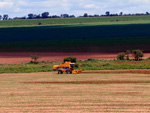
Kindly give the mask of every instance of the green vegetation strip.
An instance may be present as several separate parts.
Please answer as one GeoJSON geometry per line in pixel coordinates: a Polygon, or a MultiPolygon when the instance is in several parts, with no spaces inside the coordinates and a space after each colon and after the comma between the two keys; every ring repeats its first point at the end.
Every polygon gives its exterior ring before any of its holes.
{"type": "Polygon", "coordinates": [[[150,20],[150,16],[120,16],[118,17],[103,17],[87,18],[75,18],[61,19],[63,18],[57,19],[39,19],[23,20],[14,20],[0,21],[0,27],[10,27],[21,26],[19,27],[24,26],[37,26],[40,22],[43,25],[53,25],[68,24],[78,24],[89,23],[102,22],[100,23],[107,22],[113,22],[128,21],[126,22],[131,21],[145,21],[150,20]]]}
{"type": "Polygon", "coordinates": [[[23,50],[30,51],[47,51],[51,52],[53,51],[57,52],[82,51],[82,52],[89,51],[113,51],[111,50],[121,51],[124,49],[141,49],[147,51],[149,51],[150,36],[149,28],[150,30],[150,24],[133,24],[129,25],[110,25],[104,26],[106,25],[94,26],[84,26],[68,27],[64,26],[46,27],[35,27],[29,28],[31,27],[21,28],[0,28],[0,33],[2,38],[0,44],[0,48],[2,48],[0,51],[3,51],[3,48],[12,51],[25,51],[23,50]],[[42,48],[40,47],[45,47],[45,49],[38,50],[38,48],[42,48]],[[107,48],[101,48],[102,46],[107,48]],[[120,47],[120,45],[122,46],[124,47],[120,47]]]}
{"type": "Polygon", "coordinates": [[[50,64],[7,64],[9,65],[5,64],[1,64],[3,65],[0,65],[0,73],[23,73],[38,72],[47,72],[52,71],[52,64],[48,65],[50,64]]]}
{"type": "Polygon", "coordinates": [[[106,60],[96,60],[92,59],[91,61],[86,61],[79,63],[79,67],[85,70],[117,70],[132,69],[150,69],[150,63],[148,60],[147,62],[143,61],[135,61],[131,63],[129,62],[131,61],[121,61],[115,60],[117,61],[113,60],[108,61],[106,60]]]}
{"type": "MultiPolygon", "coordinates": [[[[136,69],[150,69],[150,61],[149,59],[145,60],[138,61],[128,60],[130,61],[124,60],[125,61],[111,60],[96,60],[92,59],[92,60],[81,61],[77,61],[78,67],[75,69],[79,69],[81,68],[85,70],[119,70],[136,69]]],[[[0,67],[0,73],[22,73],[39,72],[48,72],[53,71],[52,68],[54,64],[60,64],[60,62],[51,62],[47,63],[43,62],[44,63],[40,63],[34,64],[35,63],[19,64],[1,64],[0,67]]]]}
{"type": "Polygon", "coordinates": [[[139,37],[135,38],[129,37],[125,37],[127,38],[105,38],[97,39],[99,38],[91,39],[76,39],[60,40],[53,40],[49,41],[51,40],[41,41],[32,41],[16,42],[0,42],[0,48],[9,48],[13,47],[11,48],[24,47],[29,47],[27,48],[32,47],[62,47],[69,46],[67,47],[76,46],[102,46],[115,45],[113,46],[117,45],[121,45],[119,44],[125,45],[136,44],[134,45],[141,44],[149,44],[150,40],[150,37],[139,37]]]}

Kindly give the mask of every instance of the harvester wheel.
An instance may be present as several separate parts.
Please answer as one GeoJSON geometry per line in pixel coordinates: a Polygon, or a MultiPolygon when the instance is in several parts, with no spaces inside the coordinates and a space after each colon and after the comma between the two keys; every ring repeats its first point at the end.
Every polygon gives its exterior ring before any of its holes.
{"type": "Polygon", "coordinates": [[[63,71],[59,70],[58,73],[59,74],[63,74],[63,71]]]}
{"type": "Polygon", "coordinates": [[[66,73],[68,74],[72,74],[72,70],[67,70],[66,73]]]}

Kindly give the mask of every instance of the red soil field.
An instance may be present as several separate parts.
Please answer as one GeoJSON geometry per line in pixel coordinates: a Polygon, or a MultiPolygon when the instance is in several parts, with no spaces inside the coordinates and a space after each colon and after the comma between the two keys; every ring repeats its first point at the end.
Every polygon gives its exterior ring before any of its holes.
{"type": "MultiPolygon", "coordinates": [[[[31,55],[38,55],[42,57],[38,60],[41,61],[63,61],[64,58],[70,56],[78,57],[76,58],[79,60],[85,60],[89,58],[97,59],[101,59],[110,60],[116,59],[116,57],[118,53],[116,52],[105,52],[107,53],[98,52],[100,53],[96,52],[81,52],[65,53],[47,52],[0,52],[0,64],[4,64],[7,63],[5,64],[21,63],[26,63],[31,61],[31,55]]],[[[144,53],[144,55],[143,59],[150,57],[150,52],[146,53],[144,53]]]]}

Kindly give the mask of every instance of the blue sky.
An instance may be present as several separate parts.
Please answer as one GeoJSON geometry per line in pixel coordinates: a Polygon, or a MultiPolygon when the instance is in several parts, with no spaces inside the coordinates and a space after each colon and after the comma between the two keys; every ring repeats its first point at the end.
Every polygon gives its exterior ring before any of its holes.
{"type": "Polygon", "coordinates": [[[47,11],[51,14],[49,15],[59,15],[65,13],[72,15],[73,14],[77,16],[82,15],[85,13],[92,14],[103,14],[107,11],[109,11],[112,13],[117,13],[121,12],[128,13],[145,13],[146,11],[150,12],[150,0],[0,0],[0,15],[7,14],[11,17],[16,17],[27,16],[27,14],[32,13],[36,14],[40,14],[43,12],[47,11]]]}

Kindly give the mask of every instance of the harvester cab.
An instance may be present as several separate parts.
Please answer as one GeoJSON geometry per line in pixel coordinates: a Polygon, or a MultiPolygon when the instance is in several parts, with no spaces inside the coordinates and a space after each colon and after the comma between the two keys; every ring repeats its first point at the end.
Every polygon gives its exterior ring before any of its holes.
{"type": "Polygon", "coordinates": [[[58,70],[58,74],[63,74],[63,72],[66,72],[68,74],[77,74],[82,72],[82,69],[78,70],[74,70],[75,66],[75,63],[67,62],[64,63],[59,65],[55,65],[53,66],[53,70],[58,70]]]}

